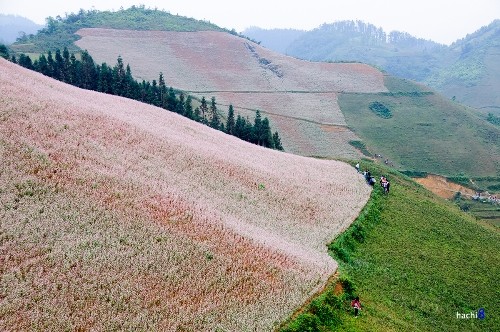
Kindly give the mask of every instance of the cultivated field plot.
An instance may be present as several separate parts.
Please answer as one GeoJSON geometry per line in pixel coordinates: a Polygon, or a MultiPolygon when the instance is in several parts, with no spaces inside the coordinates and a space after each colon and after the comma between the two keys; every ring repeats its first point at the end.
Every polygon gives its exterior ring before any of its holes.
{"type": "Polygon", "coordinates": [[[317,290],[336,269],[336,263],[328,256],[325,244],[352,222],[369,198],[370,190],[351,166],[340,162],[307,158],[258,147],[158,108],[122,98],[79,89],[26,70],[2,59],[0,63],[0,182],[0,330],[189,330],[267,331],[280,322],[317,290]]]}
{"type": "MultiPolygon", "coordinates": [[[[370,93],[387,91],[382,73],[374,68],[364,64],[332,63],[317,63],[300,60],[275,53],[245,39],[226,33],[205,31],[199,32],[130,31],[103,29],[82,29],[77,33],[83,38],[75,43],[83,49],[87,49],[98,63],[104,62],[113,65],[120,54],[123,58],[125,63],[129,63],[136,78],[149,80],[158,79],[159,72],[163,73],[167,85],[185,91],[199,97],[205,96],[209,100],[213,95],[220,104],[231,104],[236,108],[252,110],[260,110],[265,113],[282,136],[288,139],[283,139],[284,147],[291,152],[302,155],[312,155],[318,153],[322,156],[339,157],[360,157],[359,153],[345,142],[346,135],[339,135],[335,132],[313,138],[319,145],[332,148],[315,148],[313,143],[313,150],[304,149],[303,144],[293,138],[309,135],[308,131],[301,134],[285,132],[286,128],[277,119],[268,114],[274,114],[291,117],[297,122],[308,121],[317,122],[318,130],[325,124],[345,125],[345,120],[337,102],[337,93],[342,92],[359,92],[370,93]],[[341,141],[343,149],[331,146],[331,141],[341,141]]],[[[295,128],[310,127],[310,125],[296,124],[295,128]]]]}

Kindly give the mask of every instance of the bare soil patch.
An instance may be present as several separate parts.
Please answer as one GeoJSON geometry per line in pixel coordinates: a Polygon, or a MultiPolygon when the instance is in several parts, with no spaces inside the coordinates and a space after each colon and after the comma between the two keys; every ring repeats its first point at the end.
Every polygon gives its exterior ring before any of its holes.
{"type": "Polygon", "coordinates": [[[434,193],[439,196],[447,199],[451,199],[457,192],[461,192],[462,195],[473,196],[475,193],[475,191],[471,189],[455,183],[449,181],[445,178],[441,176],[437,175],[430,174],[423,178],[416,178],[415,181],[419,183],[434,193]]]}

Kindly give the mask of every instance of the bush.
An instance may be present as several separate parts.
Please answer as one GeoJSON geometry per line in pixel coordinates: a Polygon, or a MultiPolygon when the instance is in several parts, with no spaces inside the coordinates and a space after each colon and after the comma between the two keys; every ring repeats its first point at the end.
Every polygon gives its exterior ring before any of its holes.
{"type": "Polygon", "coordinates": [[[342,276],[338,279],[341,284],[343,288],[344,292],[349,300],[355,298],[356,288],[356,287],[353,281],[347,276],[342,276]]]}
{"type": "Polygon", "coordinates": [[[338,296],[333,293],[333,291],[330,291],[326,293],[325,298],[325,303],[326,303],[331,307],[336,310],[340,310],[342,308],[343,302],[343,298],[342,296],[338,296]]]}
{"type": "Polygon", "coordinates": [[[320,327],[320,322],[318,317],[310,313],[303,313],[298,316],[296,320],[291,323],[286,329],[282,330],[282,332],[320,332],[319,325],[320,327]]]}
{"type": "Polygon", "coordinates": [[[392,113],[388,107],[387,107],[383,104],[381,102],[375,101],[376,102],[372,102],[369,106],[370,110],[371,110],[378,116],[382,118],[387,119],[392,118],[392,113]]]}
{"type": "Polygon", "coordinates": [[[366,232],[362,224],[360,223],[356,223],[353,227],[352,233],[352,237],[358,242],[361,243],[364,241],[366,232]]]}
{"type": "Polygon", "coordinates": [[[329,249],[332,250],[336,258],[344,262],[349,263],[350,261],[350,256],[347,250],[337,244],[332,244],[329,249]]]}

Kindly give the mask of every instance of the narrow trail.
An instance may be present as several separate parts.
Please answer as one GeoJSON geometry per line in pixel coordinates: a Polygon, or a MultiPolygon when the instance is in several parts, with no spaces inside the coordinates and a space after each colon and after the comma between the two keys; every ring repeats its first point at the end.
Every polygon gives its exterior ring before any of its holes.
{"type": "MultiPolygon", "coordinates": [[[[296,91],[292,90],[290,91],[286,90],[282,91],[243,91],[221,90],[192,91],[185,90],[186,93],[200,94],[219,93],[254,94],[286,94],[290,93],[297,94],[325,94],[338,93],[342,91],[302,91],[300,90],[296,91]]],[[[327,122],[321,122],[308,119],[300,117],[290,116],[267,111],[259,110],[261,114],[270,115],[287,119],[291,119],[319,125],[329,126],[335,128],[347,130],[350,130],[348,126],[344,124],[340,124],[327,122]]],[[[235,105],[231,105],[236,109],[239,109],[256,112],[257,109],[245,107],[235,105]]],[[[217,103],[220,105],[225,107],[229,107],[229,104],[217,103]]]]}

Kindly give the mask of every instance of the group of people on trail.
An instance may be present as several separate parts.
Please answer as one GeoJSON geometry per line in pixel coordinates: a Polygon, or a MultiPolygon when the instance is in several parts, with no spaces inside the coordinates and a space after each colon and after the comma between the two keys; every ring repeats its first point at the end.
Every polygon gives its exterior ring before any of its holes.
{"type": "Polygon", "coordinates": [[[380,179],[380,184],[383,189],[385,194],[388,194],[389,192],[390,187],[390,183],[387,179],[386,177],[382,176],[380,179]]]}
{"type": "Polygon", "coordinates": [[[369,170],[365,170],[363,173],[365,179],[369,185],[374,186],[374,185],[376,182],[375,178],[372,176],[369,170]]]}
{"type": "MultiPolygon", "coordinates": [[[[370,186],[374,186],[376,182],[375,178],[373,177],[368,169],[362,172],[365,179],[370,186]]],[[[380,184],[383,189],[385,194],[389,193],[390,186],[390,182],[388,181],[386,177],[382,176],[380,179],[380,184]]],[[[360,166],[358,162],[355,166],[357,172],[360,173],[360,166]]]]}

